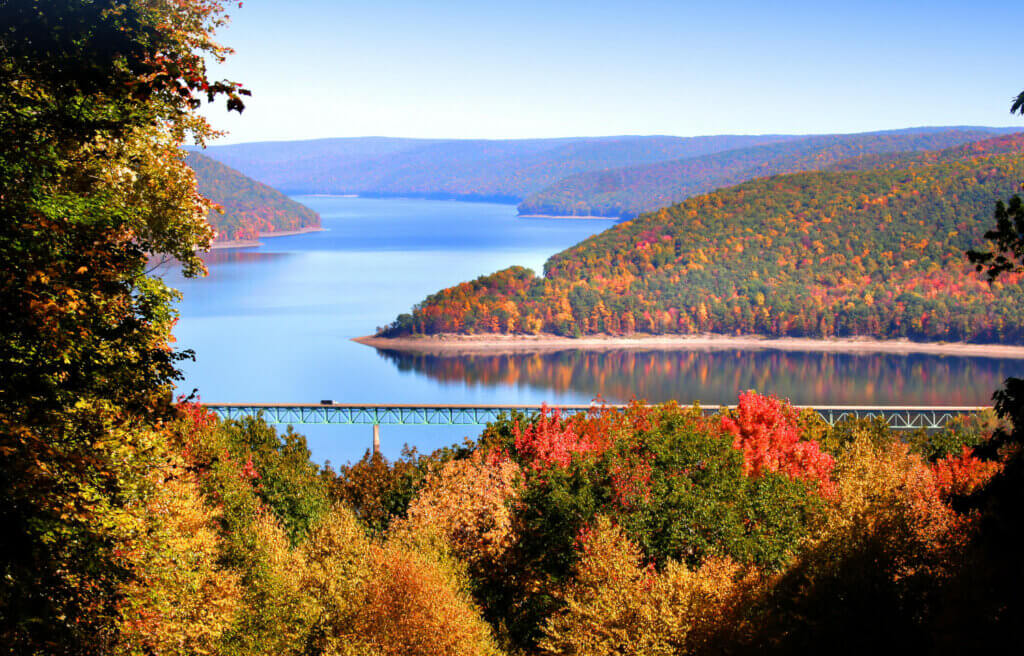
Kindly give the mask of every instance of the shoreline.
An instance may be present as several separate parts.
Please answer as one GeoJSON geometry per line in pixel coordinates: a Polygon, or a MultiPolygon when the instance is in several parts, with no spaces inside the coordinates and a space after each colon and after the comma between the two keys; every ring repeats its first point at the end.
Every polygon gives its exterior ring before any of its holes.
{"type": "Polygon", "coordinates": [[[257,240],[233,240],[215,241],[210,248],[211,251],[215,250],[239,248],[251,248],[264,245],[259,239],[292,236],[310,233],[324,231],[324,227],[309,227],[296,230],[268,232],[259,232],[257,240]]]}
{"type": "Polygon", "coordinates": [[[562,219],[585,220],[597,220],[616,221],[620,220],[620,217],[589,215],[557,215],[535,214],[517,214],[517,218],[540,219],[562,219]]]}
{"type": "Polygon", "coordinates": [[[351,338],[356,342],[374,348],[416,353],[454,356],[466,354],[498,354],[579,350],[604,351],[625,349],[630,350],[710,351],[731,349],[850,353],[889,353],[905,355],[914,353],[968,357],[1024,359],[1024,346],[930,342],[914,342],[906,339],[884,340],[869,338],[768,338],[756,336],[728,336],[722,335],[614,337],[606,335],[574,338],[551,335],[442,335],[390,338],[371,336],[351,338]]]}

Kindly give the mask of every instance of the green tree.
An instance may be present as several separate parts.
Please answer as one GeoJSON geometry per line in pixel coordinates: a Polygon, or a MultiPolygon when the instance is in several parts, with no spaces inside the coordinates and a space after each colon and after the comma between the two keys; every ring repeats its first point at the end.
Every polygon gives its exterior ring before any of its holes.
{"type": "Polygon", "coordinates": [[[213,131],[195,112],[203,98],[227,97],[227,108],[240,111],[246,91],[233,82],[207,80],[206,58],[221,59],[229,52],[210,37],[225,20],[220,0],[92,0],[0,0],[0,257],[4,262],[0,279],[0,429],[0,552],[0,644],[18,653],[96,653],[111,636],[117,588],[131,577],[112,551],[124,528],[122,511],[147,492],[146,471],[162,464],[159,434],[148,430],[168,415],[177,362],[186,356],[170,346],[175,292],[147,274],[150,255],[176,259],[190,277],[204,271],[196,250],[208,247],[212,234],[204,218],[210,205],[196,193],[194,179],[178,148],[187,137],[202,143],[213,131]]]}

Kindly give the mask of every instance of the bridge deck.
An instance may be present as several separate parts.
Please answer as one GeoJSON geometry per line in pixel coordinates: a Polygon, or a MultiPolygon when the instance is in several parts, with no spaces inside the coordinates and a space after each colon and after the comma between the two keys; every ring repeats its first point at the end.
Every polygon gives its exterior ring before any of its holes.
{"type": "MultiPolygon", "coordinates": [[[[260,403],[209,403],[204,405],[223,419],[234,419],[261,414],[268,423],[302,425],[306,424],[373,425],[483,425],[496,420],[503,414],[518,411],[531,414],[541,411],[541,405],[452,405],[430,404],[357,404],[324,402],[313,404],[260,403]]],[[[829,426],[848,418],[881,418],[893,429],[939,429],[955,417],[989,409],[983,406],[793,406],[800,409],[808,408],[815,411],[829,426]]],[[[579,413],[602,407],[615,408],[628,407],[622,404],[596,405],[546,405],[565,414],[579,413]]],[[[700,405],[701,411],[707,415],[737,406],[724,406],[700,405]]]]}

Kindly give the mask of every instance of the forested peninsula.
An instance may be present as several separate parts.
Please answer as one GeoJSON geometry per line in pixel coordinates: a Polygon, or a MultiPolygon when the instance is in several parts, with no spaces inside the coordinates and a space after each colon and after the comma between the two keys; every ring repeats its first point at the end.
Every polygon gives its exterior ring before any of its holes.
{"type": "Polygon", "coordinates": [[[1015,192],[1022,167],[1023,134],[1014,134],[920,156],[904,155],[878,160],[845,162],[838,170],[772,176],[703,195],[620,224],[548,259],[543,278],[522,267],[509,268],[433,294],[377,334],[382,337],[434,334],[671,335],[715,334],[821,338],[848,337],[1011,344],[1024,344],[1024,297],[1013,273],[990,285],[973,271],[963,252],[978,247],[991,220],[993,200],[1015,192]]]}
{"type": "Polygon", "coordinates": [[[207,218],[216,231],[215,247],[220,243],[251,242],[262,235],[314,230],[320,228],[320,217],[315,211],[289,198],[280,192],[198,152],[188,152],[184,160],[195,173],[198,192],[218,205],[222,211],[211,210],[207,218]]]}

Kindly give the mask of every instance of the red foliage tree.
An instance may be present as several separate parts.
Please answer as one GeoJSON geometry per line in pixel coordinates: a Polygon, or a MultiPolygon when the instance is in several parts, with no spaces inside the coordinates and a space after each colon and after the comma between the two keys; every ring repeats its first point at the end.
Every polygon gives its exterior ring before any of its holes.
{"type": "Polygon", "coordinates": [[[544,404],[535,421],[524,428],[517,423],[513,428],[516,452],[536,469],[555,465],[564,467],[569,465],[573,455],[587,454],[598,455],[604,452],[609,446],[609,437],[606,431],[593,431],[581,430],[586,424],[573,418],[563,419],[558,409],[551,410],[544,404]]]}
{"type": "Polygon", "coordinates": [[[738,407],[733,416],[722,416],[720,428],[734,437],[733,446],[744,451],[744,473],[755,478],[766,472],[780,472],[792,478],[815,482],[823,492],[831,489],[831,474],[835,460],[828,454],[821,451],[817,442],[813,440],[801,441],[797,420],[797,412],[789,403],[776,398],[750,391],[740,394],[738,407]]]}
{"type": "Polygon", "coordinates": [[[932,466],[939,491],[942,496],[969,494],[986,484],[992,477],[1002,469],[1002,463],[994,461],[983,460],[974,455],[970,447],[964,446],[960,454],[950,454],[935,462],[932,466]]]}

